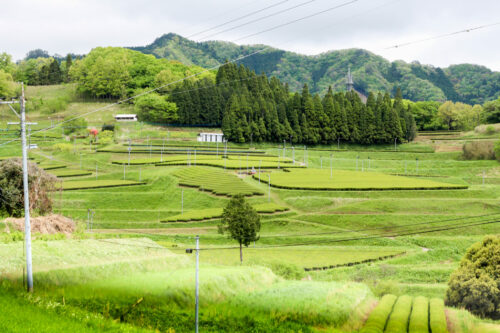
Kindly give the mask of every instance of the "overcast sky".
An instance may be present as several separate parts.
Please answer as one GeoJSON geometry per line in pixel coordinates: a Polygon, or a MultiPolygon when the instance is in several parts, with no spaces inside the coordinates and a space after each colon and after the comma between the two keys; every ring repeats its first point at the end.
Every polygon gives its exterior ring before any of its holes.
{"type": "Polygon", "coordinates": [[[235,41],[239,44],[266,44],[275,47],[311,55],[327,51],[348,48],[364,48],[391,60],[401,59],[410,62],[416,60],[423,63],[442,67],[458,63],[472,63],[484,65],[500,72],[500,25],[446,38],[414,44],[396,49],[384,49],[390,46],[500,21],[500,0],[271,0],[134,0],[2,0],[0,8],[0,51],[12,54],[15,59],[21,59],[30,50],[37,48],[64,55],[70,52],[80,54],[87,53],[95,46],[139,46],[148,44],[161,35],[170,32],[188,36],[273,5],[275,6],[248,17],[192,37],[196,40],[204,40],[207,36],[286,9],[307,2],[298,8],[210,37],[212,39],[235,41]],[[351,4],[281,28],[246,38],[244,37],[279,25],[351,1],[356,1],[351,4]]]}

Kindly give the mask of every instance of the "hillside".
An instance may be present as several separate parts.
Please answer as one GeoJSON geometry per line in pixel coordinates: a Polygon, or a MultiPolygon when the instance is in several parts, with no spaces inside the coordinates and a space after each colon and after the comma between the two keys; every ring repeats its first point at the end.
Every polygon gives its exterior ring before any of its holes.
{"type": "MultiPolygon", "coordinates": [[[[289,84],[291,90],[299,91],[304,83],[308,84],[312,92],[325,92],[330,85],[337,91],[343,90],[347,68],[351,65],[356,89],[364,94],[370,91],[386,91],[395,92],[396,87],[401,87],[403,97],[414,101],[427,100],[448,100],[464,102],[470,104],[480,104],[500,97],[500,72],[494,72],[483,66],[467,64],[453,65],[444,69],[414,62],[410,64],[402,61],[391,62],[366,50],[360,49],[352,49],[333,51],[314,56],[308,56],[269,47],[266,51],[256,54],[240,62],[259,73],[263,72],[272,75],[289,84]]],[[[239,56],[252,53],[265,47],[264,45],[240,45],[221,41],[195,42],[170,32],[155,40],[152,44],[142,47],[130,47],[135,50],[162,58],[177,60],[185,64],[209,67],[222,63],[227,59],[233,59],[239,56]]]]}

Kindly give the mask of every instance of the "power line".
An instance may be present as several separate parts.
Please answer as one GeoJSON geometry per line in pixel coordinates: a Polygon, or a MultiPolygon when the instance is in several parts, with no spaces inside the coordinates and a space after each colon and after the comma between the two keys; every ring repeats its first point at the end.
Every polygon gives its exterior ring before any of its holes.
{"type": "Polygon", "coordinates": [[[235,41],[240,41],[240,40],[255,36],[266,32],[272,31],[297,22],[311,18],[330,11],[344,7],[357,2],[361,0],[352,0],[347,2],[346,2],[336,6],[305,16],[276,26],[251,34],[245,36],[234,40],[235,41]]]}
{"type": "Polygon", "coordinates": [[[497,23],[493,23],[474,27],[462,30],[444,34],[426,38],[395,45],[384,48],[385,50],[389,49],[398,48],[404,47],[410,45],[424,42],[443,38],[452,36],[464,33],[472,32],[473,31],[483,29],[494,26],[500,25],[500,22],[495,22],[497,23]]]}
{"type": "Polygon", "coordinates": [[[207,39],[220,34],[240,28],[244,26],[258,22],[274,16],[290,11],[299,7],[304,6],[313,2],[318,1],[316,0],[310,0],[305,2],[304,2],[288,8],[275,12],[259,18],[249,21],[233,27],[217,32],[201,38],[200,40],[205,39],[207,39]]]}
{"type": "MultiPolygon", "coordinates": [[[[363,237],[323,240],[307,242],[297,243],[281,244],[261,246],[255,249],[272,248],[289,247],[300,246],[313,245],[334,243],[361,240],[393,237],[397,237],[408,236],[441,231],[446,231],[453,230],[475,226],[493,224],[500,223],[500,220],[492,220],[490,221],[482,221],[469,224],[456,225],[456,224],[446,226],[442,226],[438,228],[434,229],[426,230],[422,230],[410,232],[397,233],[376,235],[363,237]]],[[[218,250],[235,249],[239,249],[239,247],[233,247],[204,248],[199,250],[218,250]]]]}
{"type": "Polygon", "coordinates": [[[289,1],[290,0],[284,0],[274,4],[266,7],[247,14],[215,26],[196,33],[187,36],[187,38],[190,38],[196,35],[197,35],[216,29],[226,25],[237,21],[245,18],[259,13],[266,10],[280,5],[289,1]]]}
{"type": "Polygon", "coordinates": [[[467,219],[471,219],[490,216],[499,215],[500,213],[490,213],[492,214],[487,214],[471,216],[433,221],[420,222],[416,223],[402,225],[392,226],[372,227],[374,228],[359,229],[345,230],[328,232],[320,233],[316,233],[288,235],[281,235],[269,236],[274,238],[277,237],[288,237],[309,236],[332,235],[336,234],[351,233],[359,233],[368,231],[388,229],[400,228],[411,226],[416,226],[429,224],[433,224],[445,222],[455,221],[467,219]]]}

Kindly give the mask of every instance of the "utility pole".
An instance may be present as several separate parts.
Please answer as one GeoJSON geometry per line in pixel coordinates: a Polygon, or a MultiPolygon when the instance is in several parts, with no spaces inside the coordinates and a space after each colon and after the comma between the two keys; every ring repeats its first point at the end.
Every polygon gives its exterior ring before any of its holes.
{"type": "Polygon", "coordinates": [[[197,234],[196,239],[196,263],[195,284],[195,332],[198,333],[199,331],[199,237],[197,234]]]}
{"type": "Polygon", "coordinates": [[[28,159],[28,155],[26,137],[26,124],[25,107],[24,84],[21,82],[21,97],[19,101],[4,102],[0,101],[0,104],[9,104],[9,106],[20,119],[21,130],[22,152],[23,185],[24,202],[25,220],[25,240],[26,260],[27,282],[27,291],[32,293],[33,289],[32,255],[31,242],[31,227],[30,222],[29,199],[28,167],[27,161],[28,159]],[[14,104],[15,102],[20,104],[21,115],[19,116],[11,106],[10,104],[14,104]]]}

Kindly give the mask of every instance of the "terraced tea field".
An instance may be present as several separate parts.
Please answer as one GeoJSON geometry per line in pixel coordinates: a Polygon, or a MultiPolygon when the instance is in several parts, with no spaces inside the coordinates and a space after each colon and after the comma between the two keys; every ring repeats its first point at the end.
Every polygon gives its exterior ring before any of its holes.
{"type": "Polygon", "coordinates": [[[258,195],[263,195],[263,192],[257,188],[252,186],[240,179],[235,174],[230,174],[224,171],[211,168],[195,167],[180,169],[173,174],[179,178],[179,185],[182,186],[195,187],[203,191],[207,191],[217,195],[233,196],[239,194],[247,196],[258,195]]]}
{"type": "Polygon", "coordinates": [[[273,172],[271,175],[271,186],[286,189],[311,190],[342,190],[346,191],[353,190],[432,190],[455,189],[466,189],[468,185],[460,185],[440,182],[432,180],[389,175],[377,172],[366,172],[342,170],[308,169],[302,170],[291,170],[288,172],[273,172]]]}

